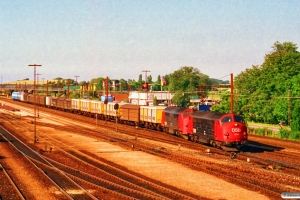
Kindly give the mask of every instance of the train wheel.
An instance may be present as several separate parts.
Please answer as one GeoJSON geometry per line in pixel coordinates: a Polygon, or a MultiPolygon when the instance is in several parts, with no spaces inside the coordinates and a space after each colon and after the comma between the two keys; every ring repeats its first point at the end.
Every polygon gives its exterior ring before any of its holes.
{"type": "Polygon", "coordinates": [[[194,142],[199,143],[199,136],[194,136],[193,139],[194,142]]]}
{"type": "Polygon", "coordinates": [[[217,148],[217,143],[216,145],[215,141],[211,140],[210,143],[213,147],[217,148]]]}
{"type": "Polygon", "coordinates": [[[149,129],[153,129],[153,127],[152,123],[149,123],[149,129]]]}
{"type": "Polygon", "coordinates": [[[191,141],[194,142],[195,142],[195,136],[193,134],[191,137],[191,141]]]}
{"type": "Polygon", "coordinates": [[[158,126],[156,126],[156,130],[160,132],[161,132],[161,128],[158,124],[158,126]]]}
{"type": "Polygon", "coordinates": [[[214,143],[216,143],[216,147],[219,148],[221,148],[221,142],[217,141],[214,143]]]}

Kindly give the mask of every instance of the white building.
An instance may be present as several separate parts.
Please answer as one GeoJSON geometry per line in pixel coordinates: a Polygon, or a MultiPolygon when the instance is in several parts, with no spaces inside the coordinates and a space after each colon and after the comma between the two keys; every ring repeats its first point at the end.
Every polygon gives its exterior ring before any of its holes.
{"type": "Polygon", "coordinates": [[[153,101],[156,96],[157,101],[159,105],[164,105],[165,103],[170,104],[171,102],[171,100],[174,95],[172,93],[164,91],[159,91],[143,92],[133,91],[129,93],[129,102],[133,103],[131,104],[142,105],[153,105],[153,101]]]}

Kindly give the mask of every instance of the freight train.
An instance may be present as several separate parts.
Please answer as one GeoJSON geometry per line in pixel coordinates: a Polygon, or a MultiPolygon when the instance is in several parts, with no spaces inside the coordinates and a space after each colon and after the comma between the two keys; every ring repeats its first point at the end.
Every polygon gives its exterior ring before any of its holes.
{"type": "Polygon", "coordinates": [[[237,114],[195,110],[181,107],[153,106],[143,106],[127,103],[105,102],[97,100],[79,99],[73,99],[43,95],[36,95],[36,97],[32,94],[17,92],[12,92],[12,99],[29,103],[35,103],[38,105],[60,110],[98,118],[99,119],[116,121],[119,123],[161,131],[169,134],[173,134],[195,142],[208,144],[229,151],[236,151],[247,142],[248,137],[246,124],[243,118],[237,114]]]}

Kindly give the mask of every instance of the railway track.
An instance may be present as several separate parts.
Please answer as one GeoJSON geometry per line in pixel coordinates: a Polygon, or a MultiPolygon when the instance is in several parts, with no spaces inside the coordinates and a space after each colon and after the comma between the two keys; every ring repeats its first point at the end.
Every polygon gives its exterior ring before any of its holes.
{"type": "Polygon", "coordinates": [[[24,200],[26,199],[24,195],[22,193],[15,182],[8,173],[7,171],[1,163],[0,164],[0,179],[3,184],[7,188],[1,188],[0,192],[1,196],[0,194],[1,199],[8,199],[10,198],[24,200]],[[10,191],[9,195],[7,192],[1,192],[3,191],[10,191]]]}
{"type": "MultiPolygon", "coordinates": [[[[174,191],[175,187],[170,189],[167,185],[163,186],[159,184],[152,180],[146,180],[146,177],[141,176],[140,174],[136,174],[104,159],[94,158],[90,153],[83,151],[79,151],[73,148],[68,145],[60,143],[59,148],[59,156],[49,156],[52,158],[50,162],[55,163],[60,167],[58,168],[63,168],[68,171],[69,174],[76,174],[80,173],[81,176],[86,176],[85,180],[88,180],[88,182],[108,189],[112,192],[117,191],[121,194],[137,199],[197,199],[187,195],[183,195],[184,191],[178,192],[174,191]],[[79,168],[70,167],[70,163],[75,165],[79,168]],[[62,164],[64,162],[69,163],[68,165],[62,164]],[[64,161],[61,160],[62,157],[64,161]],[[102,177],[101,179],[97,177],[102,177]],[[56,161],[52,160],[55,159],[56,161]]],[[[59,141],[53,141],[55,139],[47,137],[47,141],[51,140],[58,145],[59,141]]],[[[54,148],[58,148],[57,146],[54,148]]]]}
{"type": "MultiPolygon", "coordinates": [[[[205,173],[213,174],[218,177],[221,177],[226,180],[233,183],[238,184],[246,188],[255,188],[256,190],[269,195],[270,196],[276,198],[280,195],[280,191],[287,191],[287,187],[285,186],[289,179],[292,180],[292,177],[280,175],[281,176],[274,175],[270,172],[265,172],[263,171],[259,173],[254,169],[245,166],[242,168],[237,167],[237,165],[230,166],[228,163],[224,164],[216,163],[212,161],[211,162],[203,159],[195,159],[195,156],[187,155],[182,153],[182,151],[169,151],[165,148],[161,148],[157,149],[150,143],[141,142],[138,140],[133,140],[129,143],[133,144],[135,150],[139,150],[159,156],[163,158],[168,159],[193,168],[197,170],[207,172],[205,173]],[[269,179],[261,180],[261,176],[269,177],[267,178],[269,179]],[[274,179],[278,184],[274,185],[274,179]]],[[[115,135],[111,133],[101,133],[101,139],[110,140],[115,139],[115,135]]],[[[290,188],[295,188],[299,187],[299,181],[295,180],[292,185],[289,185],[290,188]]],[[[123,142],[128,149],[129,145],[126,139],[122,140],[118,137],[119,144],[123,142]]],[[[59,130],[60,126],[55,125],[51,125],[52,129],[54,127],[59,130]]],[[[90,132],[84,134],[94,135],[93,130],[90,130],[90,132]]],[[[61,130],[68,131],[61,127],[61,130]]],[[[73,132],[77,132],[73,128],[73,132]]],[[[84,152],[87,154],[89,152],[84,152]]],[[[78,157],[80,155],[75,155],[78,157]]]]}
{"type": "MultiPolygon", "coordinates": [[[[94,159],[90,158],[82,153],[73,151],[76,149],[70,149],[69,145],[62,144],[58,141],[56,141],[48,136],[39,133],[39,144],[47,140],[47,145],[56,149],[56,154],[59,150],[64,155],[59,155],[57,159],[68,160],[69,166],[63,164],[50,158],[43,157],[47,160],[47,164],[38,160],[34,156],[29,156],[30,160],[37,166],[45,171],[45,173],[50,174],[59,170],[60,173],[65,174],[74,181],[79,182],[86,185],[93,186],[97,192],[102,191],[101,193],[108,193],[116,196],[120,199],[199,199],[196,195],[195,198],[192,196],[184,195],[184,191],[179,192],[173,191],[177,189],[166,185],[163,186],[152,180],[143,180],[146,178],[137,174],[133,175],[132,172],[121,170],[119,166],[103,161],[100,163],[94,159]],[[97,178],[97,177],[109,176],[108,180],[97,178]],[[70,167],[75,165],[81,169],[70,167]],[[57,144],[61,144],[58,147],[57,144]],[[93,165],[89,164],[93,162],[93,165]],[[109,174],[106,172],[109,171],[109,174]]],[[[51,125],[50,127],[66,131],[82,133],[81,129],[67,128],[57,125],[51,125]]],[[[11,117],[10,119],[15,125],[24,129],[28,128],[33,125],[29,123],[14,123],[11,117]]],[[[57,155],[53,153],[51,154],[47,154],[49,157],[57,155]]],[[[43,124],[38,122],[36,123],[40,126],[43,124]]],[[[103,199],[103,194],[99,196],[103,199]]],[[[98,134],[98,132],[94,132],[94,134],[98,134]]],[[[30,138],[26,139],[30,141],[30,138]]]]}
{"type": "MultiPolygon", "coordinates": [[[[68,113],[61,113],[61,111],[56,111],[52,114],[58,113],[62,116],[71,117],[80,124],[88,124],[90,128],[78,129],[66,128],[61,126],[47,125],[47,123],[38,123],[39,126],[46,126],[54,128],[58,130],[67,131],[71,131],[78,134],[82,134],[104,140],[117,142],[119,145],[128,149],[134,146],[134,150],[141,150],[179,163],[200,171],[215,175],[235,184],[248,188],[255,188],[256,191],[260,191],[273,198],[279,198],[281,192],[296,191],[300,191],[299,175],[297,172],[297,160],[295,166],[293,161],[298,155],[298,149],[293,147],[293,145],[289,146],[290,149],[295,148],[290,151],[268,151],[261,146],[261,149],[256,152],[245,152],[239,153],[231,160],[228,154],[213,148],[212,151],[206,154],[203,154],[208,147],[204,145],[184,143],[188,141],[179,141],[178,138],[170,140],[170,136],[153,135],[152,131],[148,130],[137,131],[134,127],[130,127],[118,125],[118,134],[115,130],[115,123],[106,123],[102,121],[98,120],[98,126],[101,124],[101,128],[95,126],[95,119],[68,113]],[[265,169],[270,165],[281,166],[281,169],[265,169]],[[155,145],[145,141],[146,140],[156,141],[155,145]],[[100,130],[105,130],[101,135],[99,133],[100,130]],[[246,162],[249,157],[252,162],[246,162]],[[184,152],[184,148],[190,150],[184,152]],[[163,144],[158,147],[157,143],[163,144]],[[169,147],[174,145],[174,149],[169,147]],[[109,132],[107,135],[104,132],[109,132]],[[229,159],[224,163],[223,161],[229,159]]],[[[269,143],[265,143],[271,145],[284,149],[284,147],[281,148],[282,143],[269,143]]],[[[85,155],[90,155],[86,151],[85,155]]]]}
{"type": "MultiPolygon", "coordinates": [[[[97,199],[91,195],[84,189],[80,185],[73,181],[59,170],[55,168],[37,152],[32,149],[23,142],[7,131],[1,127],[1,136],[17,150],[21,155],[21,159],[25,159],[29,158],[29,160],[34,160],[39,163],[32,164],[33,170],[38,172],[41,168],[44,173],[39,173],[39,177],[43,175],[48,178],[47,183],[53,185],[58,188],[63,197],[59,197],[62,199],[97,199]],[[82,191],[80,192],[74,193],[71,191],[82,191]]],[[[24,198],[28,199],[29,197],[24,198]]]]}

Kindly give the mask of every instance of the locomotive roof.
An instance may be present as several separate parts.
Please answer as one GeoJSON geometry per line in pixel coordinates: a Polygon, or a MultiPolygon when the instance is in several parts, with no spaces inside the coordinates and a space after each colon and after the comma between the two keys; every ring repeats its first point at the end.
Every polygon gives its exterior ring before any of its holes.
{"type": "Polygon", "coordinates": [[[191,112],[191,116],[193,116],[195,118],[200,118],[214,120],[220,119],[223,116],[227,114],[225,113],[216,112],[210,111],[196,111],[192,113],[191,112]]]}
{"type": "Polygon", "coordinates": [[[188,110],[188,108],[180,107],[168,107],[164,110],[165,112],[166,113],[179,114],[186,110],[188,110]]]}

